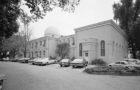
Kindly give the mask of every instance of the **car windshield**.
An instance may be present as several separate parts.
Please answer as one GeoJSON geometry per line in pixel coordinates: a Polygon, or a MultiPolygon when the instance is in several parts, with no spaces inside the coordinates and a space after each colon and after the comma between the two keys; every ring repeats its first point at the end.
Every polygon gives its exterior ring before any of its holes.
{"type": "Polygon", "coordinates": [[[76,59],[72,62],[82,62],[84,60],[82,59],[76,59]]]}
{"type": "Polygon", "coordinates": [[[68,62],[70,60],[68,59],[63,59],[62,62],[68,62]]]}
{"type": "Polygon", "coordinates": [[[120,62],[116,62],[115,64],[120,64],[120,62]]]}
{"type": "Polygon", "coordinates": [[[127,63],[121,62],[120,63],[120,64],[124,64],[125,65],[127,63]]]}

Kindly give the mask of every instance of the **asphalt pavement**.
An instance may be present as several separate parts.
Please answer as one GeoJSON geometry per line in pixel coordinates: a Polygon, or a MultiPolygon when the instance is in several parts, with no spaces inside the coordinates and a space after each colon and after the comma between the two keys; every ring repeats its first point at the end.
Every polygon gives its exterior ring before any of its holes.
{"type": "Polygon", "coordinates": [[[74,69],[70,67],[61,67],[58,65],[57,64],[44,66],[38,66],[27,64],[11,62],[0,62],[0,74],[5,74],[7,79],[4,83],[4,90],[140,90],[140,76],[121,76],[103,75],[92,75],[84,73],[82,68],[78,68],[74,69]]]}

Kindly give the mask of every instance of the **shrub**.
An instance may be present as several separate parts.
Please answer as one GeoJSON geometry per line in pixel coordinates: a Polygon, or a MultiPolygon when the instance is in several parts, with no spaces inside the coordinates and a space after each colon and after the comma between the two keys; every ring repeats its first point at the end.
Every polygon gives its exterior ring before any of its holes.
{"type": "Polygon", "coordinates": [[[55,57],[49,56],[49,58],[50,60],[55,59],[57,58],[55,57]]]}
{"type": "Polygon", "coordinates": [[[93,67],[87,68],[83,71],[90,74],[102,74],[105,75],[103,74],[107,75],[105,74],[110,75],[140,75],[140,71],[135,70],[131,70],[124,67],[117,67],[103,66],[96,66],[98,67],[93,67]]]}
{"type": "Polygon", "coordinates": [[[72,56],[71,61],[72,61],[77,58],[73,57],[72,56]]]}
{"type": "Polygon", "coordinates": [[[106,64],[106,62],[101,59],[94,59],[96,60],[92,60],[91,64],[94,65],[98,65],[105,66],[106,64]]]}

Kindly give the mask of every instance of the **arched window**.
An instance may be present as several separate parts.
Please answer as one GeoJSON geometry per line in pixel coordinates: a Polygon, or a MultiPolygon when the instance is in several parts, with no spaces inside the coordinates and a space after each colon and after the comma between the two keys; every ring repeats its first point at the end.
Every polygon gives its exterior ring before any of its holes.
{"type": "Polygon", "coordinates": [[[79,46],[79,56],[82,56],[82,43],[80,43],[79,46]]]}
{"type": "Polygon", "coordinates": [[[101,47],[101,56],[105,56],[105,41],[103,39],[100,43],[101,47]]]}

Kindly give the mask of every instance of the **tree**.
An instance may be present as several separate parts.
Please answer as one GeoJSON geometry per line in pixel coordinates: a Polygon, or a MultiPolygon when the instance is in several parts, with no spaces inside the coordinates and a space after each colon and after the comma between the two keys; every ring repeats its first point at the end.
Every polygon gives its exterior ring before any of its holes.
{"type": "Polygon", "coordinates": [[[22,37],[22,47],[20,49],[21,51],[24,55],[25,58],[29,49],[27,47],[29,43],[31,35],[32,35],[32,29],[31,29],[27,27],[29,29],[23,30],[21,31],[16,34],[22,37]]]}
{"type": "Polygon", "coordinates": [[[8,38],[13,35],[13,33],[17,32],[18,30],[19,25],[18,24],[16,21],[18,17],[20,14],[19,4],[20,0],[0,0],[0,30],[1,28],[0,33],[0,45],[2,44],[2,40],[5,38],[8,38]]]}
{"type": "Polygon", "coordinates": [[[3,52],[9,52],[11,58],[12,56],[13,58],[18,54],[19,54],[20,49],[24,46],[22,42],[23,42],[24,39],[25,38],[19,35],[14,35],[9,38],[4,40],[2,48],[3,52]]]}
{"type": "Polygon", "coordinates": [[[0,33],[0,44],[1,46],[4,38],[8,38],[14,34],[14,33],[18,32],[19,24],[18,26],[17,19],[18,19],[21,14],[22,16],[22,10],[21,5],[23,5],[23,4],[27,6],[27,8],[28,6],[32,15],[32,19],[36,20],[42,18],[44,17],[42,16],[45,16],[47,12],[51,11],[55,8],[53,7],[59,7],[65,10],[74,11],[75,7],[79,4],[79,0],[4,0],[0,0],[0,30],[1,28],[0,33]],[[24,3],[22,2],[24,1],[24,3]]]}
{"type": "Polygon", "coordinates": [[[23,33],[25,38],[25,42],[23,52],[24,50],[24,56],[26,59],[27,48],[27,44],[29,40],[30,36],[31,31],[30,33],[29,31],[29,27],[28,27],[30,22],[32,21],[31,17],[29,17],[27,13],[26,13],[22,10],[21,9],[22,13],[21,11],[22,14],[20,15],[20,19],[24,25],[24,33],[23,33]]]}
{"type": "Polygon", "coordinates": [[[70,51],[70,47],[68,43],[62,43],[57,45],[56,54],[63,59],[64,58],[68,56],[70,51]]]}
{"type": "Polygon", "coordinates": [[[140,50],[140,40],[139,42],[140,34],[140,0],[120,0],[120,2],[116,3],[113,5],[114,15],[114,19],[119,22],[120,27],[125,31],[128,36],[129,47],[132,48],[132,52],[135,59],[136,57],[136,51],[139,50],[140,50]]]}
{"type": "Polygon", "coordinates": [[[80,0],[24,0],[26,1],[25,5],[26,5],[30,8],[30,12],[34,15],[32,16],[34,19],[43,18],[43,16],[45,16],[47,12],[52,11],[55,7],[59,7],[66,11],[72,11],[73,12],[74,11],[76,6],[79,4],[80,0]]]}

